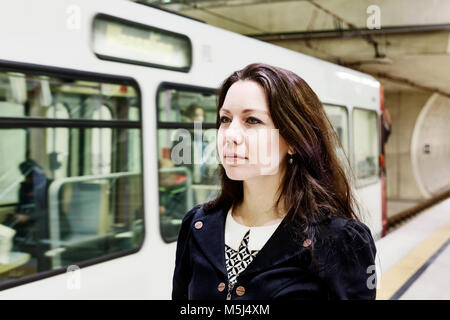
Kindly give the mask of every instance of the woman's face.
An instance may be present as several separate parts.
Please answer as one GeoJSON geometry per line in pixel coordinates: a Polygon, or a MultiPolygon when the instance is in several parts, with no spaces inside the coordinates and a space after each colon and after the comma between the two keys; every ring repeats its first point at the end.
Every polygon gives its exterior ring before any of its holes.
{"type": "Polygon", "coordinates": [[[259,176],[277,174],[282,161],[285,157],[288,150],[288,146],[273,123],[270,115],[268,103],[264,90],[257,82],[245,80],[247,81],[238,81],[229,88],[219,114],[220,118],[220,125],[217,138],[219,156],[229,178],[233,180],[246,180],[259,176]]]}

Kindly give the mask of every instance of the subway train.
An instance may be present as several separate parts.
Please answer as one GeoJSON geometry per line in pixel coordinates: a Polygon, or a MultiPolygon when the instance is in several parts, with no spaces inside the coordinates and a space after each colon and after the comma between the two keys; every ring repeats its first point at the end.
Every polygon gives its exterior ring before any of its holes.
{"type": "Polygon", "coordinates": [[[194,205],[212,199],[218,192],[217,169],[218,165],[215,153],[216,90],[227,76],[253,62],[262,62],[291,70],[306,80],[321,100],[342,145],[337,151],[344,161],[347,157],[355,178],[352,183],[362,208],[363,221],[370,227],[375,239],[383,235],[386,219],[380,118],[383,107],[381,83],[369,75],[211,26],[199,21],[130,1],[78,1],[74,0],[40,1],[17,0],[0,3],[0,31],[2,43],[0,60],[0,299],[97,299],[170,299],[177,237],[183,215],[194,205]],[[171,158],[177,141],[186,136],[196,141],[187,150],[200,157],[192,164],[178,163],[171,158]]]}

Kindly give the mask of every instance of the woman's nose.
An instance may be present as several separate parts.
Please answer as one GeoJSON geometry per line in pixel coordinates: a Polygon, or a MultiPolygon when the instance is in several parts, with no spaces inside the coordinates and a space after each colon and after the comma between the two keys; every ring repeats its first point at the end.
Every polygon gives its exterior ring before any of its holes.
{"type": "Polygon", "coordinates": [[[226,130],[225,135],[226,142],[230,143],[234,143],[238,145],[242,143],[243,141],[243,134],[242,129],[240,125],[237,121],[233,121],[230,125],[226,130]]]}

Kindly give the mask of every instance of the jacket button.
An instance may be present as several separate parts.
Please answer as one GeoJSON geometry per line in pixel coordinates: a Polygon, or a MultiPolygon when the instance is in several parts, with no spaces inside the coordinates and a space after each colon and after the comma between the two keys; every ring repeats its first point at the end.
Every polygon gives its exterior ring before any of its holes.
{"type": "Polygon", "coordinates": [[[226,286],[224,282],[220,282],[222,283],[219,283],[218,287],[218,291],[221,292],[225,289],[226,286]]]}
{"type": "Polygon", "coordinates": [[[303,246],[304,248],[305,246],[305,248],[311,245],[312,243],[311,239],[306,239],[305,241],[304,239],[303,246]]]}
{"type": "Polygon", "coordinates": [[[201,229],[203,226],[203,222],[201,221],[197,221],[194,225],[195,228],[197,229],[201,229]]]}
{"type": "Polygon", "coordinates": [[[238,286],[236,289],[236,294],[239,296],[243,296],[245,293],[245,288],[242,286],[238,286]]]}

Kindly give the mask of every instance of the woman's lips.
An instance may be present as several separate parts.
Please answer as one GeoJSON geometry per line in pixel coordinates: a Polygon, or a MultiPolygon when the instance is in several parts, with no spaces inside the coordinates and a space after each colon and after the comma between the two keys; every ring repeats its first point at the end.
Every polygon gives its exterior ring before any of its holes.
{"type": "Polygon", "coordinates": [[[244,160],[248,158],[246,157],[235,155],[225,155],[224,159],[225,158],[226,159],[230,159],[234,160],[238,159],[242,159],[244,160]]]}

